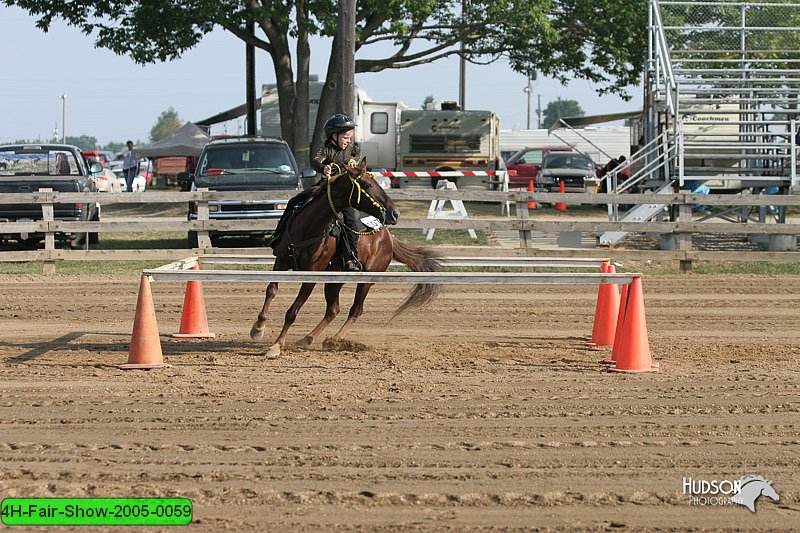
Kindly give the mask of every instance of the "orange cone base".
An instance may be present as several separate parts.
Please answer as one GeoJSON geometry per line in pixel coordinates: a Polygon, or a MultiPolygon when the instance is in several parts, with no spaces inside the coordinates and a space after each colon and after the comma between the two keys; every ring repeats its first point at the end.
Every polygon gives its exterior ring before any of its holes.
{"type": "Polygon", "coordinates": [[[608,372],[625,373],[654,373],[659,371],[659,365],[654,362],[650,369],[642,369],[626,370],[620,369],[614,366],[608,368],[608,372]]]}
{"type": "Polygon", "coordinates": [[[604,364],[615,365],[616,363],[616,359],[615,361],[612,357],[608,357],[600,361],[600,364],[604,364]]]}
{"type": "Polygon", "coordinates": [[[171,368],[171,366],[163,363],[144,363],[140,364],[134,363],[127,363],[118,365],[118,369],[127,370],[143,369],[145,370],[161,368],[171,368]]]}
{"type": "Polygon", "coordinates": [[[207,332],[203,333],[175,333],[170,336],[176,338],[213,338],[216,336],[214,333],[207,332]]]}
{"type": "Polygon", "coordinates": [[[606,346],[594,346],[587,348],[590,351],[605,351],[610,347],[606,346]]]}

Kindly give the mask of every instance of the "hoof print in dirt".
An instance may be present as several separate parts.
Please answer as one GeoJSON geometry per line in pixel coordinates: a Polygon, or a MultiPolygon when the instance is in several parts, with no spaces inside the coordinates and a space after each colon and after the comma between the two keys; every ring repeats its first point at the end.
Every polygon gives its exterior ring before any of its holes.
{"type": "Polygon", "coordinates": [[[368,351],[369,347],[360,343],[343,339],[328,338],[322,343],[322,348],[327,351],[350,352],[361,352],[368,351]]]}

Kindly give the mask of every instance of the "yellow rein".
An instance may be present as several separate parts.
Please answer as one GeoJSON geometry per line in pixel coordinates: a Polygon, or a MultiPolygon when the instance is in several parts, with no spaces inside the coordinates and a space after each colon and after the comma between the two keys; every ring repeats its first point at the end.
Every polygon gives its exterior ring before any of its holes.
{"type": "MultiPolygon", "coordinates": [[[[331,163],[331,167],[336,166],[341,172],[333,176],[327,174],[326,185],[327,198],[332,211],[338,220],[340,217],[336,210],[332,200],[331,191],[331,182],[334,178],[338,178],[347,173],[351,183],[351,189],[348,201],[349,206],[355,208],[352,204],[353,194],[357,189],[357,195],[356,206],[360,203],[362,193],[375,206],[381,211],[385,211],[385,208],[379,203],[367,192],[362,189],[358,179],[354,179],[342,166],[336,163],[331,163]]],[[[341,225],[354,234],[363,235],[371,235],[377,233],[381,228],[375,229],[365,232],[356,231],[344,224],[341,225]]]]}

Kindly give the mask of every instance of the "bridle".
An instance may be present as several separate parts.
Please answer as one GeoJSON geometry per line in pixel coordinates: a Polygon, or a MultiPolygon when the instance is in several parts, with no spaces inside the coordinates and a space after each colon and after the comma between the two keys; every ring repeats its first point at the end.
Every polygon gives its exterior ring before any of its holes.
{"type": "Polygon", "coordinates": [[[338,173],[326,175],[326,190],[329,205],[334,215],[343,227],[353,233],[360,235],[371,235],[377,233],[381,228],[374,229],[370,231],[364,232],[357,231],[350,228],[344,223],[341,213],[337,211],[333,203],[331,192],[331,182],[336,179],[346,174],[350,180],[351,184],[351,188],[348,200],[349,207],[356,208],[361,201],[362,193],[373,205],[379,209],[381,215],[380,220],[382,224],[386,224],[386,210],[384,206],[373,198],[367,191],[362,188],[359,177],[355,178],[349,173],[345,167],[337,163],[331,163],[330,167],[336,167],[338,173]],[[356,205],[353,205],[353,200],[354,194],[356,197],[356,205]]]}

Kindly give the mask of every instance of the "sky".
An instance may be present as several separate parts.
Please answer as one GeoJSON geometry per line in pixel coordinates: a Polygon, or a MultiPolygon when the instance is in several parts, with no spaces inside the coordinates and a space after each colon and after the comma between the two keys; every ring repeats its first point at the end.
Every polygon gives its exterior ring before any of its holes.
{"type": "MultiPolygon", "coordinates": [[[[55,21],[47,34],[35,27],[35,19],[19,8],[0,5],[0,142],[11,142],[20,139],[51,139],[55,127],[62,133],[62,113],[66,113],[66,134],[96,136],[100,145],[132,139],[139,144],[149,142],[149,132],[161,114],[172,106],[182,121],[201,120],[245,102],[245,44],[225,30],[216,30],[204,37],[200,44],[175,61],[144,66],[138,65],[128,58],[94,46],[94,39],[60,21],[55,21]]],[[[432,95],[437,101],[458,100],[459,67],[457,57],[417,67],[356,75],[356,83],[375,101],[400,101],[412,107],[420,107],[427,96],[432,95]]],[[[501,129],[526,129],[528,119],[527,78],[509,69],[507,62],[502,60],[486,66],[466,65],[466,109],[491,109],[501,117],[501,129]]],[[[542,109],[557,98],[577,100],[587,115],[641,109],[643,92],[637,86],[630,89],[632,100],[626,102],[618,96],[598,96],[592,84],[583,80],[573,80],[565,86],[554,80],[541,77],[533,83],[530,123],[532,128],[538,127],[535,109],[540,95],[542,109]]],[[[314,39],[312,43],[311,74],[325,74],[330,47],[329,41],[314,39]]],[[[256,49],[256,80],[259,91],[262,84],[276,82],[271,62],[266,52],[256,49]]],[[[212,134],[235,133],[243,124],[231,121],[212,128],[212,134]]],[[[364,50],[356,58],[376,58],[364,50]]]]}

